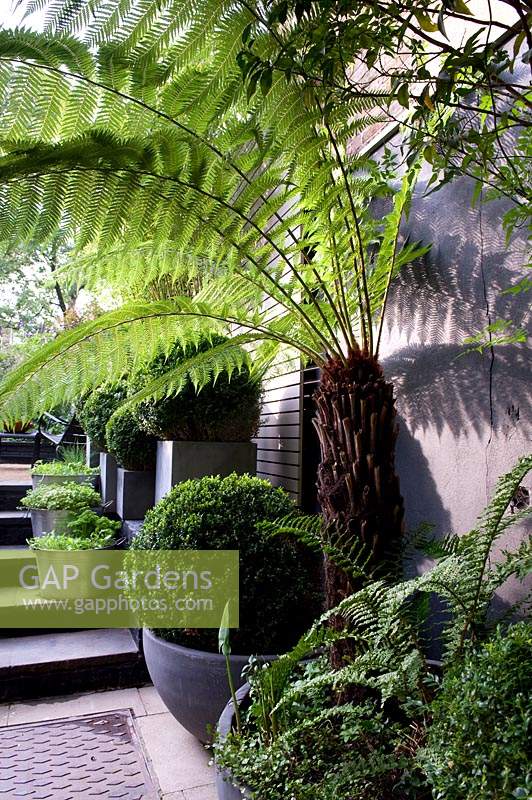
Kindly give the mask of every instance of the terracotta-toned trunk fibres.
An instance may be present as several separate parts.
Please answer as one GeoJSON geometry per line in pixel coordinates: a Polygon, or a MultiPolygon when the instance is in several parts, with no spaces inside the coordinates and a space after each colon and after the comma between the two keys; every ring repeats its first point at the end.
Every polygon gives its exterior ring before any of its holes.
{"type": "MultiPolygon", "coordinates": [[[[403,502],[395,469],[395,447],[397,428],[393,385],[385,380],[381,366],[374,357],[359,351],[350,353],[347,366],[339,360],[330,360],[322,370],[320,386],[315,394],[316,414],[314,422],[319,438],[322,458],[318,473],[318,496],[325,524],[349,533],[349,538],[364,543],[370,556],[370,564],[377,576],[390,572],[390,565],[398,560],[398,547],[403,533],[404,515],[403,502]]],[[[328,561],[326,565],[326,590],[328,607],[332,608],[355,589],[343,572],[328,561]]]]}

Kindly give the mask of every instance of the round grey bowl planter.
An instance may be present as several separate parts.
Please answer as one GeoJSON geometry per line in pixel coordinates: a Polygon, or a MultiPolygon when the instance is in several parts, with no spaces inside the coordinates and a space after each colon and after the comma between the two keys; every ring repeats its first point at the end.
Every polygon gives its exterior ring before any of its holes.
{"type": "Polygon", "coordinates": [[[96,488],[98,479],[98,475],[93,475],[80,474],[76,475],[32,475],[32,487],[34,489],[41,485],[60,484],[69,483],[86,484],[96,488]]]}
{"type": "MultiPolygon", "coordinates": [[[[67,524],[77,517],[82,512],[62,509],[60,510],[36,509],[30,509],[30,513],[33,537],[38,537],[53,530],[57,533],[65,533],[67,530],[67,524]]],[[[102,513],[101,507],[90,509],[98,514],[102,513]]]]}
{"type": "MultiPolygon", "coordinates": [[[[215,762],[215,782],[218,798],[218,800],[247,800],[250,796],[247,790],[234,784],[230,771],[221,769],[215,762]]],[[[220,739],[224,740],[234,728],[234,709],[232,699],[227,704],[220,717],[217,728],[220,739]]],[[[247,701],[249,694],[250,686],[246,683],[236,691],[237,702],[240,706],[247,701]]]]}
{"type": "MultiPolygon", "coordinates": [[[[196,650],[168,642],[155,635],[151,630],[145,630],[143,638],[145,659],[149,673],[154,685],[168,709],[181,725],[203,743],[210,742],[220,716],[230,697],[230,691],[227,678],[225,657],[220,654],[196,650]]],[[[242,670],[249,660],[249,656],[243,655],[230,656],[231,671],[236,688],[243,685],[242,670]]],[[[272,660],[275,656],[264,656],[265,660],[272,660]]]]}

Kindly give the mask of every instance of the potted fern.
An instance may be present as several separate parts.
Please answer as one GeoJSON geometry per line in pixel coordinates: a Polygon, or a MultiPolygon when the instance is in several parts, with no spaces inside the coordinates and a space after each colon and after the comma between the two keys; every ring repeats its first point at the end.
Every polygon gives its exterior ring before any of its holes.
{"type": "Polygon", "coordinates": [[[73,482],[56,484],[42,485],[28,492],[21,500],[21,506],[30,511],[33,536],[38,537],[51,531],[58,533],[64,533],[69,522],[75,519],[78,514],[87,509],[97,511],[101,510],[101,495],[91,486],[73,482]]]}
{"type": "Polygon", "coordinates": [[[245,352],[235,347],[235,367],[231,373],[223,369],[218,371],[213,360],[217,347],[227,347],[228,339],[219,335],[200,339],[198,343],[184,347],[176,341],[168,352],[157,355],[133,382],[133,391],[137,388],[136,398],[146,397],[136,407],[136,418],[143,429],[157,439],[156,477],[155,499],[157,503],[174,485],[184,480],[211,475],[226,476],[234,472],[254,474],[256,469],[256,445],[250,440],[257,432],[260,419],[261,382],[259,375],[248,366],[245,352]],[[184,365],[193,356],[204,361],[205,367],[213,376],[198,391],[184,365]],[[169,396],[158,397],[156,389],[158,380],[166,381],[169,375],[178,391],[169,396]],[[236,365],[239,356],[241,363],[240,369],[236,365]]]}
{"type": "MultiPolygon", "coordinates": [[[[143,527],[130,545],[133,550],[172,550],[176,549],[209,550],[240,550],[240,627],[232,635],[232,651],[229,660],[231,678],[235,686],[243,685],[242,671],[253,651],[268,659],[291,645],[312,620],[322,605],[319,559],[293,541],[272,538],[266,523],[294,511],[293,503],[285,492],[256,477],[234,474],[223,478],[216,476],[186,481],[177,485],[147,514],[143,527]]],[[[217,631],[205,629],[165,629],[144,631],[144,653],[152,681],[170,711],[182,725],[201,741],[209,740],[229,696],[225,656],[219,653],[217,631]]]]}
{"type": "Polygon", "coordinates": [[[121,519],[134,520],[142,519],[148,509],[154,506],[156,440],[140,428],[135,414],[129,407],[125,406],[114,412],[106,426],[106,439],[110,454],[116,459],[117,465],[116,511],[121,519]]]}

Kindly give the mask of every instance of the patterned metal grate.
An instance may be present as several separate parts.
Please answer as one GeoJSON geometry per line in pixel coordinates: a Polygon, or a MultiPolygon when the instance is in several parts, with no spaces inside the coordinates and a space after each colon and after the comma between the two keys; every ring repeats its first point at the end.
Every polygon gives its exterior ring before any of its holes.
{"type": "Polygon", "coordinates": [[[80,800],[84,798],[98,798],[104,800],[155,800],[159,795],[150,776],[140,741],[135,731],[133,719],[128,709],[103,714],[8,727],[0,730],[0,800],[14,800],[19,797],[34,800],[80,800]]]}

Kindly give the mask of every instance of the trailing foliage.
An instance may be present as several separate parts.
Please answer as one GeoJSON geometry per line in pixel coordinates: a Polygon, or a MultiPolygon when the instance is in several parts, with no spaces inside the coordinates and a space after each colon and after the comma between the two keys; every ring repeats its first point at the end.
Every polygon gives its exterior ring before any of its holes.
{"type": "Polygon", "coordinates": [[[91,487],[87,485],[72,482],[68,483],[42,485],[28,492],[20,501],[23,507],[31,509],[59,510],[80,511],[100,506],[102,501],[100,494],[91,487]]]}
{"type": "Polygon", "coordinates": [[[127,470],[151,470],[155,469],[156,453],[156,439],[141,428],[135,413],[127,407],[117,409],[106,424],[106,440],[109,453],[113,455],[119,465],[127,470]]]}
{"type": "MultiPolygon", "coordinates": [[[[261,389],[260,376],[251,374],[248,354],[240,346],[235,347],[233,372],[211,373],[211,364],[215,362],[215,352],[217,347],[227,348],[228,342],[227,337],[215,336],[208,339],[200,340],[196,346],[182,347],[178,341],[167,355],[158,355],[135,379],[132,387],[142,393],[142,387],[147,385],[150,392],[156,391],[155,382],[160,378],[165,390],[166,374],[172,370],[175,381],[178,369],[197,353],[204,353],[206,375],[199,385],[187,378],[178,394],[168,397],[149,397],[136,406],[135,413],[139,423],[146,431],[159,439],[198,441],[249,441],[257,432],[259,422],[261,389]],[[236,366],[240,357],[241,367],[236,366]]],[[[200,369],[199,359],[196,368],[200,369]]]]}
{"type": "MultiPolygon", "coordinates": [[[[319,574],[319,560],[286,539],[272,540],[263,524],[293,510],[293,504],[287,493],[258,478],[233,474],[227,478],[209,477],[180,483],[147,514],[143,527],[132,543],[132,549],[209,549],[240,550],[240,627],[232,639],[232,652],[248,654],[258,650],[266,654],[276,654],[290,646],[310,623],[320,607],[319,574]]],[[[218,640],[214,631],[164,629],[156,632],[162,637],[192,647],[218,651],[218,640]]]]}
{"type": "Polygon", "coordinates": [[[532,791],[532,777],[530,773],[530,732],[532,681],[527,667],[532,661],[532,625],[520,622],[508,630],[498,629],[489,641],[476,650],[469,647],[462,663],[454,665],[445,676],[439,695],[431,710],[433,716],[426,747],[419,758],[433,789],[434,800],[480,800],[528,798],[532,791]]]}

